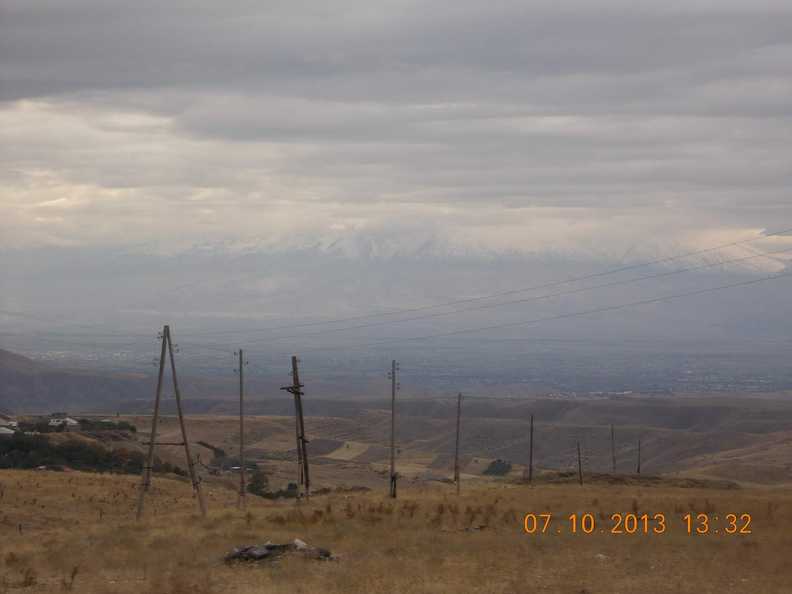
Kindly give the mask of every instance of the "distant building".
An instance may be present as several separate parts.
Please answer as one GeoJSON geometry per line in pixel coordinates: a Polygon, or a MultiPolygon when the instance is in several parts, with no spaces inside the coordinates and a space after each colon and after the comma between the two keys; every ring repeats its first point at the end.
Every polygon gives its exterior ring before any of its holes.
{"type": "MultiPolygon", "coordinates": [[[[79,422],[73,418],[69,417],[64,415],[65,416],[58,416],[52,415],[48,423],[49,427],[58,427],[63,426],[66,431],[70,428],[74,428],[79,426],[79,422]]],[[[55,413],[59,415],[62,413],[55,413]]]]}
{"type": "Polygon", "coordinates": [[[12,429],[6,426],[0,426],[0,438],[7,438],[12,436],[17,432],[12,429]]]}
{"type": "Polygon", "coordinates": [[[18,422],[12,417],[4,414],[0,414],[0,427],[11,428],[9,429],[16,430],[18,427],[18,422]]]}

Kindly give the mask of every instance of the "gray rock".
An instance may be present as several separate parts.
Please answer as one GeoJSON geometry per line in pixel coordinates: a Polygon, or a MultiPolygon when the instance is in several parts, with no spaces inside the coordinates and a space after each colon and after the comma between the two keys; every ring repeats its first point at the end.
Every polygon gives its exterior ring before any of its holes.
{"type": "Polygon", "coordinates": [[[236,547],[224,557],[225,563],[271,561],[286,554],[292,553],[301,555],[307,558],[321,560],[331,560],[335,558],[329,550],[311,546],[301,539],[296,539],[290,543],[282,544],[276,544],[269,541],[262,545],[248,545],[240,547],[236,547]]]}

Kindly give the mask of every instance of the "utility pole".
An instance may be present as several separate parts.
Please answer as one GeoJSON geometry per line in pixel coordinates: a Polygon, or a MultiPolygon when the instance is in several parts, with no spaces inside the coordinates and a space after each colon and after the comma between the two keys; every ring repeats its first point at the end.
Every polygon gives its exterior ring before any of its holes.
{"type": "Polygon", "coordinates": [[[308,442],[305,436],[305,430],[302,401],[303,387],[299,380],[298,361],[297,356],[292,356],[292,367],[293,383],[297,414],[298,424],[298,435],[302,465],[301,469],[304,487],[304,493],[307,498],[310,497],[310,480],[307,450],[306,446],[308,442]]]}
{"type": "Polygon", "coordinates": [[[296,396],[294,397],[295,417],[295,440],[297,454],[298,478],[298,485],[304,485],[304,472],[302,448],[302,443],[300,439],[299,410],[296,396]]]}
{"type": "Polygon", "coordinates": [[[310,497],[310,485],[309,466],[306,445],[308,441],[305,436],[304,420],[302,402],[303,389],[304,385],[300,383],[298,365],[298,358],[293,355],[291,360],[292,368],[292,385],[280,389],[290,392],[294,396],[295,404],[296,429],[297,449],[299,472],[299,482],[304,488],[304,494],[306,498],[310,497]]]}
{"type": "Polygon", "coordinates": [[[456,493],[458,497],[460,493],[460,474],[459,459],[460,437],[461,414],[462,394],[458,393],[457,406],[456,429],[455,451],[454,472],[454,479],[456,486],[456,493]]]}
{"type": "Polygon", "coordinates": [[[580,443],[578,440],[577,445],[577,455],[578,467],[579,483],[582,487],[583,481],[582,464],[581,455],[580,443]]]}
{"type": "Polygon", "coordinates": [[[156,389],[155,401],[146,460],[141,477],[141,482],[138,495],[136,518],[138,520],[142,519],[144,504],[144,498],[150,487],[154,456],[154,445],[156,440],[162,387],[164,372],[166,353],[166,337],[164,329],[161,335],[161,353],[159,363],[158,379],[156,389]]]}
{"type": "Polygon", "coordinates": [[[615,432],[614,427],[611,423],[611,443],[612,465],[612,473],[615,474],[616,472],[616,464],[615,441],[615,432]]]}
{"type": "Polygon", "coordinates": [[[188,468],[194,492],[196,494],[202,516],[206,517],[206,507],[202,492],[200,488],[200,481],[197,475],[192,457],[191,456],[184,419],[180,393],[175,365],[174,352],[169,327],[165,325],[165,332],[167,338],[175,397],[179,422],[184,445],[188,468]]]}
{"type": "Polygon", "coordinates": [[[393,360],[391,370],[388,376],[391,381],[391,427],[390,460],[390,489],[389,494],[391,498],[397,498],[397,476],[395,466],[395,404],[396,392],[400,386],[397,377],[399,370],[399,365],[396,360],[393,360]]]}
{"type": "Polygon", "coordinates": [[[641,474],[641,440],[639,437],[638,441],[637,458],[637,474],[641,474]]]}
{"type": "Polygon", "coordinates": [[[199,508],[202,516],[206,517],[206,506],[200,486],[200,480],[197,475],[190,451],[181,401],[181,395],[178,383],[174,355],[174,350],[169,326],[165,324],[161,335],[162,343],[154,411],[146,465],[143,471],[141,486],[139,494],[137,512],[137,520],[142,517],[144,506],[144,497],[150,486],[151,474],[154,461],[154,450],[160,405],[162,384],[166,354],[166,348],[170,363],[175,397],[180,428],[183,442],[179,444],[170,444],[184,446],[188,470],[194,492],[198,500],[199,508]]]}
{"type": "Polygon", "coordinates": [[[239,443],[240,473],[240,483],[238,503],[238,507],[244,511],[246,508],[246,466],[244,440],[244,370],[245,364],[243,350],[240,348],[238,352],[239,362],[238,372],[239,376],[239,423],[240,439],[239,443]]]}
{"type": "Polygon", "coordinates": [[[530,416],[529,449],[529,459],[528,480],[529,484],[532,484],[533,472],[533,453],[534,431],[534,416],[532,413],[530,416]]]}

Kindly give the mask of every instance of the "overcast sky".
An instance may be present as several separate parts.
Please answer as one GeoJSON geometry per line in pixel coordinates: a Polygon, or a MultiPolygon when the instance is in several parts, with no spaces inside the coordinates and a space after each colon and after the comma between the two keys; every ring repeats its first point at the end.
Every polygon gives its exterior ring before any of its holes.
{"type": "Polygon", "coordinates": [[[214,240],[271,242],[287,237],[375,235],[401,229],[469,246],[501,250],[597,250],[618,253],[646,237],[705,244],[792,224],[792,6],[788,1],[580,2],[469,1],[401,2],[113,2],[106,0],[0,0],[0,193],[2,242],[6,247],[54,244],[141,245],[165,249],[214,240]]]}
{"type": "MultiPolygon", "coordinates": [[[[46,291],[18,273],[45,270],[18,262],[45,249],[80,248],[80,259],[122,253],[171,256],[197,247],[225,250],[252,249],[260,253],[316,245],[355,257],[398,253],[462,255],[549,257],[607,265],[737,241],[792,227],[792,8],[790,1],[483,1],[478,0],[306,2],[302,1],[187,2],[84,0],[0,0],[0,259],[7,270],[3,306],[23,311],[46,291]]],[[[268,279],[248,288],[256,295],[250,310],[262,311],[260,299],[277,290],[292,315],[316,313],[316,304],[295,305],[294,293],[312,288],[310,278],[282,277],[284,269],[269,262],[268,279]]],[[[391,289],[372,280],[365,296],[349,297],[350,283],[322,302],[328,315],[380,303],[391,289]]],[[[421,270],[394,302],[421,304],[446,299],[442,278],[427,290],[432,271],[421,270]]],[[[467,287],[469,295],[529,284],[510,267],[500,280],[491,267],[467,287]]],[[[104,264],[80,269],[58,264],[61,274],[83,289],[112,274],[104,264]]],[[[126,309],[141,307],[137,297],[158,282],[150,277],[136,284],[125,274],[126,309]]],[[[792,246],[792,238],[775,237],[752,244],[751,249],[775,250],[792,246]]],[[[763,272],[783,270],[784,255],[751,263],[763,272]]],[[[75,288],[67,306],[94,307],[75,288]]],[[[226,272],[196,265],[197,277],[226,272]]],[[[109,302],[98,288],[89,297],[109,302]]]]}

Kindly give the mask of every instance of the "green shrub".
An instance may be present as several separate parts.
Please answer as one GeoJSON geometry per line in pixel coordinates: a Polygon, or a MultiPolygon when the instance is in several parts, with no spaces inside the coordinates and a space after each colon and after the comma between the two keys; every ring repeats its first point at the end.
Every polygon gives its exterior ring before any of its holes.
{"type": "Polygon", "coordinates": [[[248,492],[258,496],[265,497],[269,496],[269,485],[267,475],[260,469],[256,468],[252,473],[247,488],[248,492]]]}
{"type": "Polygon", "coordinates": [[[512,464],[504,460],[498,459],[491,462],[487,468],[487,469],[482,473],[486,475],[501,476],[507,475],[512,469],[512,464]]]}
{"type": "MultiPolygon", "coordinates": [[[[54,469],[68,467],[77,470],[134,474],[141,474],[145,461],[145,455],[140,452],[126,449],[110,450],[96,444],[75,440],[69,440],[54,445],[45,435],[28,435],[17,433],[9,439],[0,440],[0,469],[28,469],[43,466],[54,469]]],[[[184,471],[168,463],[155,459],[154,472],[169,472],[181,475],[187,475],[184,471]]]]}

